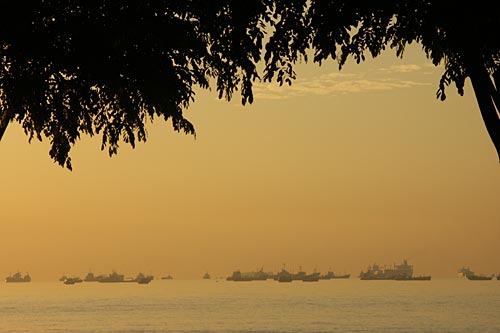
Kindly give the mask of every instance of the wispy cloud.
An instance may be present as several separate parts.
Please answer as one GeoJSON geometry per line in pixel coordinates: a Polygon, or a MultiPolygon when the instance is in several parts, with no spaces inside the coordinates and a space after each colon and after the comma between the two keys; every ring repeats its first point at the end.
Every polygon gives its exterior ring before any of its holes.
{"type": "Polygon", "coordinates": [[[414,72],[422,70],[422,66],[421,66],[414,64],[405,64],[403,65],[393,65],[388,67],[382,68],[379,70],[381,71],[393,73],[407,73],[414,72]]]}
{"type": "MultiPolygon", "coordinates": [[[[331,73],[305,79],[299,78],[290,85],[280,87],[275,83],[257,83],[254,87],[254,94],[257,99],[284,99],[305,96],[319,96],[358,93],[368,91],[401,89],[427,85],[427,83],[393,78],[370,79],[363,75],[359,74],[337,73],[331,73]]],[[[405,65],[403,66],[393,66],[392,71],[401,73],[418,70],[420,68],[416,65],[405,65]]]]}

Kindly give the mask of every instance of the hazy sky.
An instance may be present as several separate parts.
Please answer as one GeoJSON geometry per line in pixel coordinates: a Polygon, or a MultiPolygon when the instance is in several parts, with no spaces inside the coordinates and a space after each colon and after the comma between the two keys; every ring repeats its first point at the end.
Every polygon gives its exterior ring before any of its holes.
{"type": "Polygon", "coordinates": [[[335,62],[297,66],[298,80],[290,87],[279,87],[275,84],[258,84],[255,88],[256,102],[243,108],[237,95],[232,102],[218,101],[215,92],[200,92],[195,103],[184,114],[197,128],[197,138],[173,132],[169,123],[156,122],[148,126],[149,140],[133,149],[123,144],[118,155],[112,158],[100,150],[100,138],[83,137],[72,151],[74,172],[61,168],[48,157],[48,142],[28,144],[19,124],[11,124],[0,144],[1,173],[0,178],[0,276],[17,271],[30,272],[34,280],[56,279],[63,274],[84,276],[89,269],[97,273],[108,273],[113,269],[130,276],[140,271],[160,276],[170,273],[176,278],[200,278],[206,270],[213,276],[226,276],[236,269],[247,271],[262,267],[266,270],[278,270],[284,263],[290,269],[348,272],[356,276],[371,263],[390,264],[407,258],[415,267],[415,273],[437,276],[455,276],[459,267],[466,264],[479,273],[500,273],[500,163],[484,127],[469,81],[462,98],[450,86],[446,102],[436,100],[435,95],[442,69],[433,67],[417,46],[407,52],[404,60],[396,59],[390,52],[378,59],[358,65],[349,63],[340,73],[335,62]]]}

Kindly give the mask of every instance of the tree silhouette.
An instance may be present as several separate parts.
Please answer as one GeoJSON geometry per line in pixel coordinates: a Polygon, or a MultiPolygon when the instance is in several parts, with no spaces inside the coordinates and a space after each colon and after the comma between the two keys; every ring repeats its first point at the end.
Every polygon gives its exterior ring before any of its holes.
{"type": "Polygon", "coordinates": [[[360,63],[369,52],[374,58],[387,48],[394,48],[400,57],[408,44],[418,42],[435,65],[444,63],[445,68],[436,96],[446,99],[445,88],[453,82],[459,94],[463,94],[465,79],[470,78],[487,129],[496,148],[500,152],[499,86],[500,78],[500,54],[499,17],[482,1],[457,6],[455,2],[423,0],[386,1],[282,0],[169,0],[99,1],[41,0],[28,6],[19,1],[0,6],[0,139],[11,121],[19,122],[30,140],[46,137],[51,143],[50,156],[58,163],[71,169],[70,149],[82,134],[102,136],[102,149],[108,149],[110,155],[115,154],[121,141],[134,145],[147,139],[145,124],[159,117],[172,122],[174,130],[195,135],[195,128],[182,114],[194,99],[194,90],[199,87],[206,89],[214,85],[220,98],[231,99],[235,91],[240,91],[243,104],[253,102],[252,83],[260,78],[255,65],[264,57],[265,67],[262,79],[290,84],[295,77],[293,66],[299,59],[307,59],[307,51],[312,48],[315,62],[321,63],[329,58],[336,59],[341,67],[350,56],[360,63]]]}
{"type": "MultiPolygon", "coordinates": [[[[314,62],[320,63],[328,58],[337,59],[340,69],[350,56],[358,62],[364,61],[367,53],[374,58],[387,48],[394,48],[398,56],[402,57],[406,46],[415,42],[421,44],[424,52],[434,65],[444,64],[445,70],[440,80],[437,95],[442,101],[446,99],[445,88],[454,83],[460,96],[464,94],[464,84],[468,77],[471,81],[481,114],[487,130],[500,158],[500,33],[500,17],[485,0],[460,3],[447,0],[400,0],[378,1],[360,0],[356,1],[340,0],[312,0],[306,14],[306,23],[310,30],[310,38],[306,47],[314,49],[314,62]]],[[[291,55],[291,60],[295,57],[297,49],[289,44],[281,44],[275,59],[283,58],[282,54],[291,55]]],[[[296,35],[300,34],[303,28],[297,26],[296,35]]],[[[272,68],[274,60],[267,67],[272,68]]]]}
{"type": "Polygon", "coordinates": [[[45,0],[30,2],[29,6],[20,1],[0,5],[0,139],[10,121],[19,121],[30,140],[48,138],[51,144],[50,155],[56,162],[71,169],[70,148],[82,134],[102,134],[102,149],[107,147],[110,155],[115,154],[121,140],[132,145],[146,139],[145,123],[158,116],[171,121],[175,130],[195,135],[194,126],[183,117],[183,110],[193,101],[195,87],[208,88],[210,80],[214,81],[220,98],[230,99],[235,90],[241,89],[243,103],[252,102],[251,82],[257,78],[256,63],[260,58],[264,36],[263,27],[273,23],[272,15],[281,16],[279,10],[288,11],[289,7],[275,5],[273,1],[238,1],[170,0],[101,1],[93,0],[45,0]]]}

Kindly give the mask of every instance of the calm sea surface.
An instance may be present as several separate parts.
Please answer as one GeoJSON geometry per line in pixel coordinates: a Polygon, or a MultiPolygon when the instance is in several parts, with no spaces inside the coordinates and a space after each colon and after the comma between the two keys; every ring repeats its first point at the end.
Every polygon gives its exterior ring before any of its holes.
{"type": "Polygon", "coordinates": [[[36,282],[21,284],[0,283],[0,332],[86,332],[274,332],[398,332],[500,332],[500,281],[469,281],[462,279],[434,279],[430,281],[361,281],[356,278],[345,280],[330,280],[315,282],[304,282],[280,283],[273,281],[235,282],[211,280],[154,280],[149,285],[85,283],[66,285],[59,282],[36,282]]]}

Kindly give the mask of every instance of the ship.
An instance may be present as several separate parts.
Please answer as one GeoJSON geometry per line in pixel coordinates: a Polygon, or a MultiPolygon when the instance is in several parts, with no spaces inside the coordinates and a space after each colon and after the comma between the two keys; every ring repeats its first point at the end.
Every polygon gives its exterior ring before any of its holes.
{"type": "Polygon", "coordinates": [[[273,278],[279,282],[292,282],[293,280],[293,275],[284,268],[278,273],[277,273],[275,277],[273,278]]]}
{"type": "Polygon", "coordinates": [[[155,276],[151,275],[144,275],[143,273],[139,273],[135,278],[126,278],[121,274],[116,273],[118,272],[113,271],[112,273],[107,276],[102,276],[98,277],[97,282],[104,283],[128,283],[135,282],[141,284],[147,284],[153,280],[155,276]]]}
{"type": "Polygon", "coordinates": [[[106,277],[103,275],[99,275],[95,276],[94,273],[90,272],[89,271],[83,281],[88,282],[97,282],[106,277]]]}
{"type": "Polygon", "coordinates": [[[18,270],[18,272],[5,278],[6,282],[10,283],[15,282],[15,283],[20,282],[31,282],[31,278],[28,272],[26,275],[22,276],[22,275],[18,270]]]}
{"type": "Polygon", "coordinates": [[[244,281],[253,281],[253,277],[251,275],[245,274],[245,275],[240,272],[242,271],[236,270],[238,271],[233,271],[232,275],[227,277],[226,280],[229,281],[237,281],[235,282],[244,281]]]}
{"type": "Polygon", "coordinates": [[[233,272],[232,275],[226,278],[227,281],[264,281],[268,279],[273,277],[273,274],[268,272],[264,272],[263,268],[260,269],[260,270],[248,272],[242,272],[238,270],[233,272]]]}
{"type": "Polygon", "coordinates": [[[261,269],[254,272],[250,272],[249,274],[252,278],[253,280],[260,281],[264,281],[268,279],[272,278],[273,274],[270,272],[264,272],[263,267],[261,267],[261,269]]]}
{"type": "Polygon", "coordinates": [[[319,281],[320,273],[315,273],[317,272],[310,274],[306,274],[302,279],[303,282],[315,282],[319,281]]]}
{"type": "Polygon", "coordinates": [[[84,281],[81,278],[77,277],[67,277],[64,281],[63,283],[67,285],[72,285],[76,283],[80,283],[84,281]]]}
{"type": "Polygon", "coordinates": [[[397,277],[393,280],[400,281],[429,281],[431,280],[431,276],[413,276],[411,277],[397,277]]]}
{"type": "Polygon", "coordinates": [[[386,266],[382,267],[376,264],[368,267],[366,272],[361,272],[359,276],[360,280],[387,280],[410,281],[427,281],[432,278],[429,276],[419,276],[417,277],[413,276],[413,266],[408,264],[407,260],[404,260],[401,264],[392,266],[386,266]]]}
{"type": "Polygon", "coordinates": [[[142,273],[140,273],[136,276],[135,281],[139,284],[147,284],[151,282],[154,278],[154,276],[150,275],[145,275],[142,273]]]}
{"type": "Polygon", "coordinates": [[[116,273],[114,270],[113,272],[108,275],[109,276],[104,276],[98,280],[98,282],[103,283],[111,283],[130,282],[136,282],[135,279],[125,279],[124,275],[116,273]]]}
{"type": "Polygon", "coordinates": [[[479,281],[492,280],[494,276],[477,275],[472,271],[471,271],[469,267],[465,267],[465,266],[460,269],[459,270],[459,274],[469,280],[475,281],[479,281]]]}
{"type": "Polygon", "coordinates": [[[203,276],[202,278],[205,279],[211,279],[211,277],[209,273],[207,271],[203,276]]]}
{"type": "Polygon", "coordinates": [[[352,274],[347,274],[335,275],[334,273],[334,277],[333,275],[332,279],[349,279],[351,275],[352,274]]]}
{"type": "Polygon", "coordinates": [[[334,279],[349,279],[351,275],[352,274],[336,274],[332,271],[328,271],[326,274],[320,275],[319,279],[327,280],[334,279]]]}
{"type": "Polygon", "coordinates": [[[295,280],[302,280],[307,277],[307,273],[306,272],[302,270],[302,266],[299,266],[299,271],[297,273],[293,274],[292,275],[292,279],[295,280]]]}
{"type": "Polygon", "coordinates": [[[174,278],[169,274],[166,276],[161,277],[161,279],[166,280],[171,280],[174,278]]]}

